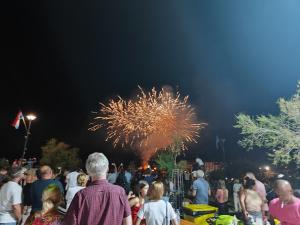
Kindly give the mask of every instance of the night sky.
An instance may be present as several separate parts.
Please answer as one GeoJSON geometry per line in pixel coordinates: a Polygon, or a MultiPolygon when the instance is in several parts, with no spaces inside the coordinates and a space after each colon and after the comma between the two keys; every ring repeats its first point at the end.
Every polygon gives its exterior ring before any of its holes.
{"type": "Polygon", "coordinates": [[[221,153],[215,147],[216,135],[226,138],[225,147],[229,159],[244,157],[258,159],[257,154],[263,159],[263,151],[245,152],[237,144],[239,130],[233,128],[235,113],[244,112],[252,115],[261,114],[278,113],[276,101],[279,97],[289,97],[295,92],[297,81],[300,77],[300,2],[296,0],[284,1],[269,0],[235,1],[204,0],[179,1],[175,0],[153,1],[100,1],[28,1],[22,2],[7,1],[1,8],[2,25],[1,50],[2,57],[1,76],[1,110],[0,115],[1,157],[13,158],[21,156],[23,147],[25,131],[23,125],[17,130],[9,126],[20,108],[24,113],[33,112],[39,116],[32,126],[27,156],[38,156],[42,145],[49,139],[53,137],[81,149],[80,155],[84,159],[90,152],[101,151],[108,155],[111,160],[119,162],[132,156],[120,149],[113,150],[110,143],[104,143],[104,132],[91,133],[87,130],[92,119],[91,111],[97,110],[100,102],[106,102],[117,95],[127,98],[136,93],[137,85],[150,90],[153,86],[159,88],[168,85],[182,94],[190,96],[190,102],[196,109],[199,121],[208,123],[208,127],[202,131],[198,144],[192,144],[185,157],[189,160],[199,155],[204,161],[221,160],[221,153]]]}

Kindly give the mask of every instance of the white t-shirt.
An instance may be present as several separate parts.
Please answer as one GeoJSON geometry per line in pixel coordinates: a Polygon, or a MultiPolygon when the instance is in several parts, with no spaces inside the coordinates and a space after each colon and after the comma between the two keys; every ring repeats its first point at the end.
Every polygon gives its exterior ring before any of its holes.
{"type": "Polygon", "coordinates": [[[147,225],[165,225],[166,223],[166,211],[167,213],[168,225],[170,224],[170,220],[176,219],[176,215],[175,212],[170,203],[162,200],[158,200],[160,201],[150,201],[144,204],[142,208],[138,212],[137,216],[141,219],[145,218],[146,222],[147,225]]]}
{"type": "Polygon", "coordinates": [[[12,206],[14,205],[21,204],[22,202],[22,188],[19,184],[15,183],[17,182],[9,181],[2,186],[0,192],[0,223],[11,223],[16,222],[16,219],[13,212],[12,206]]]}
{"type": "Polygon", "coordinates": [[[67,192],[66,195],[66,200],[67,204],[66,209],[68,209],[72,201],[72,200],[77,192],[85,188],[86,187],[79,186],[75,186],[77,187],[70,187],[67,192]]]}
{"type": "Polygon", "coordinates": [[[68,188],[69,188],[77,186],[77,178],[80,173],[76,171],[74,171],[72,172],[68,174],[67,173],[66,180],[67,184],[66,186],[66,190],[68,190],[68,188]]]}

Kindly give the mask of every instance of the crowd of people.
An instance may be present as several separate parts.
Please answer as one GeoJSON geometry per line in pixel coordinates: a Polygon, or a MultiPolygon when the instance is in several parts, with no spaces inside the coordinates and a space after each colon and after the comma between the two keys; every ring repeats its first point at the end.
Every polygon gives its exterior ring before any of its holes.
{"type": "MultiPolygon", "coordinates": [[[[166,180],[166,177],[155,174],[148,168],[144,172],[127,170],[121,163],[118,169],[115,163],[110,164],[105,155],[101,153],[93,153],[86,159],[85,170],[75,169],[58,177],[48,165],[44,165],[36,169],[13,166],[8,171],[0,170],[0,224],[13,225],[19,224],[30,225],[119,225],[138,225],[142,224],[153,225],[180,225],[180,216],[164,195],[173,188],[171,182],[166,180]]],[[[185,197],[190,203],[199,204],[213,204],[218,207],[218,214],[230,214],[228,201],[233,198],[234,214],[241,215],[245,225],[261,225],[274,222],[274,218],[280,221],[282,225],[300,225],[300,199],[296,197],[288,180],[279,179],[275,181],[271,194],[267,194],[264,184],[257,179],[253,173],[248,172],[240,180],[235,178],[232,190],[228,190],[228,185],[224,180],[220,179],[214,187],[207,181],[204,171],[199,167],[190,174],[191,178],[187,185],[185,197]]]]}

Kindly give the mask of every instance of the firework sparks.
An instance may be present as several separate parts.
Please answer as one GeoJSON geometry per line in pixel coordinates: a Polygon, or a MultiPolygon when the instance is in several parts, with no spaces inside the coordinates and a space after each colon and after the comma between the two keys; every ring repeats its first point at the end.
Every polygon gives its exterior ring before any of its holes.
{"type": "Polygon", "coordinates": [[[115,100],[110,100],[107,105],[101,103],[100,111],[88,130],[95,131],[101,128],[105,128],[107,132],[107,136],[106,141],[112,141],[115,148],[118,145],[124,147],[129,145],[140,154],[144,161],[150,159],[157,150],[161,149],[165,149],[177,140],[182,141],[182,150],[187,149],[186,143],[197,142],[196,140],[199,136],[199,131],[203,128],[205,124],[196,122],[196,115],[193,108],[188,103],[188,96],[184,97],[181,101],[179,92],[174,96],[171,92],[163,89],[158,93],[154,87],[150,92],[146,93],[139,87],[140,92],[135,99],[126,101],[120,97],[115,100]]]}

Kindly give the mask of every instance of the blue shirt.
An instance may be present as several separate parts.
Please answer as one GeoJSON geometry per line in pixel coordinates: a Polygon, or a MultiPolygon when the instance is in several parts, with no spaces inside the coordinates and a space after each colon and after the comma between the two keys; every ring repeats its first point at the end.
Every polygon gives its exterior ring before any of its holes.
{"type": "Polygon", "coordinates": [[[208,183],[205,179],[201,178],[198,178],[198,179],[194,181],[192,186],[193,190],[196,190],[196,195],[194,200],[194,204],[208,204],[208,193],[210,188],[208,183]]]}
{"type": "Polygon", "coordinates": [[[42,179],[38,180],[33,183],[32,184],[30,188],[30,192],[32,203],[32,211],[34,212],[38,211],[42,209],[42,194],[45,188],[49,186],[51,184],[56,184],[59,188],[60,189],[62,194],[64,194],[64,190],[62,184],[58,180],[54,179],[49,179],[45,180],[42,179]]]}

